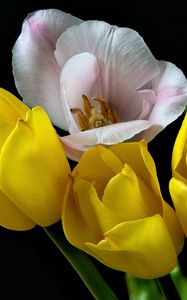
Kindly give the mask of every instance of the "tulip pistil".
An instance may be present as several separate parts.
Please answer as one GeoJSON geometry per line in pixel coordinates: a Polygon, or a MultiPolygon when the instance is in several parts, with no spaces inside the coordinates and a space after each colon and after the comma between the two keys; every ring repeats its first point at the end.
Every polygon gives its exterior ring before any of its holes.
{"type": "Polygon", "coordinates": [[[118,116],[117,112],[112,108],[108,104],[105,99],[99,96],[95,96],[91,99],[99,103],[99,109],[93,106],[92,105],[88,97],[84,95],[82,95],[83,103],[83,110],[79,108],[72,108],[71,111],[74,114],[76,114],[76,119],[79,126],[80,130],[84,131],[85,130],[102,127],[108,125],[115,123],[117,123],[119,119],[118,116]]]}

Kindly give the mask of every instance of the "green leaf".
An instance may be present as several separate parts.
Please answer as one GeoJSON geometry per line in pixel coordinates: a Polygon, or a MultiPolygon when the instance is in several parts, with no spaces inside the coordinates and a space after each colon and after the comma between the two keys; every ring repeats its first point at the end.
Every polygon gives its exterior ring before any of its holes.
{"type": "Polygon", "coordinates": [[[94,264],[84,252],[72,246],[67,240],[63,232],[61,224],[57,224],[53,225],[46,228],[43,228],[52,241],[66,258],[78,274],[91,293],[95,299],[102,300],[106,299],[109,300],[118,300],[117,296],[114,293],[100,274],[94,264]]]}

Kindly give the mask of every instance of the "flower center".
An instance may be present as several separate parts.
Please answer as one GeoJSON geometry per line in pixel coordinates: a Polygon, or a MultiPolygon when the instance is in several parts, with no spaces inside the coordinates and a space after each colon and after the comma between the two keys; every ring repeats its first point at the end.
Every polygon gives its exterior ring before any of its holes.
{"type": "Polygon", "coordinates": [[[97,102],[98,102],[99,106],[98,108],[93,106],[92,105],[88,97],[84,95],[82,95],[83,103],[83,111],[79,108],[71,108],[71,112],[76,115],[77,122],[79,126],[80,130],[84,131],[85,130],[101,127],[115,123],[117,123],[119,119],[118,116],[117,112],[112,108],[108,104],[105,99],[99,96],[95,96],[91,99],[93,100],[97,102]]]}

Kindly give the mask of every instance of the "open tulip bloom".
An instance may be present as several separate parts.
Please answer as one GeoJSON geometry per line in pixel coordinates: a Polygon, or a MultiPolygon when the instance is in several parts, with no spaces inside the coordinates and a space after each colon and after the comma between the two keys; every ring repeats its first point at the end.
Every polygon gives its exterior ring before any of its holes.
{"type": "Polygon", "coordinates": [[[17,88],[24,101],[30,106],[41,105],[48,113],[53,124],[62,129],[69,131],[69,135],[61,138],[67,155],[73,159],[78,160],[83,152],[90,147],[99,144],[108,146],[131,139],[145,138],[150,140],[183,112],[187,102],[187,84],[186,79],[181,70],[171,63],[156,60],[143,40],[137,32],[128,28],[121,28],[99,21],[84,21],[58,10],[50,9],[37,11],[26,18],[23,24],[22,31],[13,49],[13,72],[17,88]]]}
{"type": "MultiPolygon", "coordinates": [[[[35,11],[24,20],[22,31],[13,48],[13,72],[16,85],[24,103],[5,90],[0,89],[0,224],[6,228],[17,230],[28,230],[37,225],[41,226],[73,266],[96,299],[118,300],[116,296],[88,257],[92,256],[108,267],[144,279],[158,279],[162,291],[168,300],[180,299],[172,281],[168,283],[169,273],[177,266],[177,257],[183,247],[185,233],[187,236],[187,172],[186,167],[187,137],[187,116],[185,119],[174,146],[172,161],[173,177],[170,182],[170,190],[175,209],[166,202],[162,196],[154,162],[147,148],[147,143],[169,124],[181,115],[187,104],[187,81],[181,70],[171,63],[156,60],[138,33],[132,29],[113,26],[101,21],[84,21],[56,9],[35,11]],[[68,132],[64,136],[58,137],[53,125],[68,132]],[[67,157],[79,161],[71,172],[67,157]]],[[[161,299],[157,293],[156,298],[149,295],[148,299],[161,299]]]]}

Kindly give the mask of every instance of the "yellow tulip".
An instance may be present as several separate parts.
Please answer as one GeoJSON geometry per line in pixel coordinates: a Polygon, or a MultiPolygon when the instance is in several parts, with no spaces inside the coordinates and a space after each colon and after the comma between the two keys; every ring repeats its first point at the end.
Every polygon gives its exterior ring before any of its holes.
{"type": "Polygon", "coordinates": [[[40,107],[36,107],[31,110],[15,97],[7,91],[0,89],[0,224],[6,228],[18,230],[26,230],[31,228],[38,224],[42,226],[48,226],[60,220],[62,199],[69,179],[68,175],[70,168],[60,141],[52,126],[48,117],[44,110],[40,107]]]}
{"type": "Polygon", "coordinates": [[[184,240],[184,236],[175,212],[163,199],[161,194],[154,161],[148,151],[145,141],[139,142],[125,143],[114,145],[107,149],[101,146],[97,146],[85,152],[72,173],[72,179],[69,183],[63,202],[62,211],[62,221],[65,234],[70,243],[93,256],[104,264],[114,269],[128,272],[138,277],[149,279],[159,277],[164,275],[171,271],[176,265],[177,255],[182,249],[184,240]]]}
{"type": "Polygon", "coordinates": [[[172,178],[169,185],[171,195],[176,211],[178,217],[185,234],[187,237],[187,115],[186,115],[183,121],[182,125],[180,129],[174,145],[172,157],[172,178]]]}

